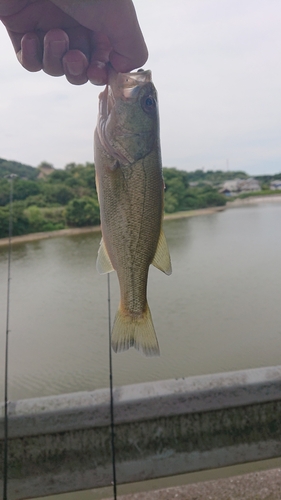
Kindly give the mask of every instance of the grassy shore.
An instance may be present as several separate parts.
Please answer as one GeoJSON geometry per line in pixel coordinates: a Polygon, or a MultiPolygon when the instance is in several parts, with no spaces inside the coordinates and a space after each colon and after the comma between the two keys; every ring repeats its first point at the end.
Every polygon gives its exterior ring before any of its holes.
{"type": "MultiPolygon", "coordinates": [[[[274,202],[278,201],[281,202],[281,194],[261,197],[252,197],[241,199],[237,199],[234,201],[229,201],[226,206],[221,206],[178,212],[164,215],[164,220],[170,220],[203,215],[212,214],[225,210],[227,208],[234,208],[239,206],[243,206],[251,204],[257,204],[267,202],[274,202]]],[[[100,226],[89,226],[81,228],[71,228],[47,232],[33,233],[20,236],[15,236],[11,239],[13,244],[35,241],[38,240],[64,236],[70,236],[95,232],[100,232],[101,230],[100,226]]],[[[0,247],[9,245],[9,238],[2,238],[0,241],[0,247]]]]}

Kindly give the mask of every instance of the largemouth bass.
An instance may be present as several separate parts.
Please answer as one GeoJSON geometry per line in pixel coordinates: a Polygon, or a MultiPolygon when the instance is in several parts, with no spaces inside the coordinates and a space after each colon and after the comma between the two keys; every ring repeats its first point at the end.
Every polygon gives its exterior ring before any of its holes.
{"type": "Polygon", "coordinates": [[[151,72],[142,70],[132,73],[118,74],[112,69],[109,76],[109,82],[104,91],[100,94],[98,123],[95,133],[95,155],[96,181],[100,206],[102,239],[98,254],[97,269],[102,274],[116,270],[120,287],[120,305],[115,317],[112,332],[112,347],[115,352],[123,351],[133,346],[147,356],[159,355],[159,347],[147,300],[147,283],[149,266],[152,264],[167,274],[171,274],[171,263],[165,236],[162,229],[164,186],[161,161],[157,93],[151,79],[151,72]]]}

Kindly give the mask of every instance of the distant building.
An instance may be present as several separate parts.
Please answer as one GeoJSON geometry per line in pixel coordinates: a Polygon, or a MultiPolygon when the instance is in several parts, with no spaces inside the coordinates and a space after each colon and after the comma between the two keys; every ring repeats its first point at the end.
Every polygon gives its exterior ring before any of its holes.
{"type": "Polygon", "coordinates": [[[273,180],[275,181],[271,181],[270,185],[270,189],[273,190],[281,190],[281,180],[273,180]]]}
{"type": "Polygon", "coordinates": [[[40,179],[46,178],[49,175],[55,170],[53,166],[51,164],[42,162],[38,167],[38,169],[40,172],[37,178],[40,179]]]}
{"type": "Polygon", "coordinates": [[[252,178],[245,179],[241,179],[237,178],[239,179],[230,180],[223,183],[221,190],[220,188],[220,193],[224,194],[227,196],[231,196],[249,192],[258,191],[262,190],[261,189],[260,184],[256,179],[252,178]]]}
{"type": "Polygon", "coordinates": [[[239,189],[238,188],[238,182],[240,182],[240,179],[234,179],[236,180],[232,180],[226,181],[224,182],[220,191],[220,193],[227,195],[225,196],[230,196],[238,193],[239,189]]]}
{"type": "Polygon", "coordinates": [[[261,190],[260,184],[256,179],[252,178],[248,178],[248,179],[241,180],[241,181],[239,184],[240,192],[244,192],[259,191],[261,190]]]}

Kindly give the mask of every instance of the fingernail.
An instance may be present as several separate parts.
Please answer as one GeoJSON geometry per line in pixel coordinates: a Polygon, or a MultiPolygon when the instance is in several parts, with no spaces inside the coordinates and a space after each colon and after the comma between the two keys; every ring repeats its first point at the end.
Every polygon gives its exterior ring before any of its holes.
{"type": "Polygon", "coordinates": [[[100,61],[96,61],[96,62],[92,64],[99,69],[103,69],[102,70],[106,67],[106,63],[100,61]]]}
{"type": "Polygon", "coordinates": [[[77,76],[81,74],[85,71],[85,68],[83,62],[79,61],[74,61],[72,62],[68,62],[64,63],[66,64],[67,71],[70,75],[75,76],[77,76]]]}
{"type": "Polygon", "coordinates": [[[54,41],[50,42],[50,47],[52,54],[56,57],[62,57],[67,50],[67,42],[63,40],[56,40],[58,41],[54,41]]]}
{"type": "Polygon", "coordinates": [[[98,61],[97,61],[93,63],[92,63],[88,70],[87,74],[89,79],[92,84],[97,85],[104,85],[107,83],[107,79],[106,64],[102,62],[98,61]]]}

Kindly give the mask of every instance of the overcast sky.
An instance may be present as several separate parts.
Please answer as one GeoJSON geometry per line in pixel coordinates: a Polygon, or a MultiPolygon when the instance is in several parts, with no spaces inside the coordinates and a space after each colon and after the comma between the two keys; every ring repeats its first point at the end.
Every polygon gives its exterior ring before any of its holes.
{"type": "MultiPolygon", "coordinates": [[[[241,169],[250,174],[276,173],[281,171],[281,0],[134,0],[137,13],[150,53],[145,69],[152,69],[153,79],[159,93],[163,165],[192,171],[197,168],[231,170],[241,169]]],[[[102,89],[89,84],[74,87],[62,77],[55,78],[42,73],[29,73],[21,67],[17,61],[4,27],[0,24],[0,117],[0,157],[36,166],[42,161],[48,161],[58,168],[63,168],[67,163],[93,161],[93,133],[96,122],[98,95],[102,89]]]]}

